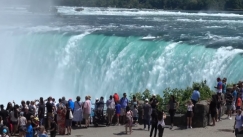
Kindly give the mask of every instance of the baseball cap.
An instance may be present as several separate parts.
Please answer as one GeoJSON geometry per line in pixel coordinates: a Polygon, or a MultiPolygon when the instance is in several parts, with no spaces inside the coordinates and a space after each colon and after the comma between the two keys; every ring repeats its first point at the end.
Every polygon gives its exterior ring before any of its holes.
{"type": "Polygon", "coordinates": [[[145,99],[145,101],[148,101],[148,99],[145,99]]]}
{"type": "Polygon", "coordinates": [[[2,132],[5,134],[7,133],[7,130],[5,129],[4,128],[2,132]]]}

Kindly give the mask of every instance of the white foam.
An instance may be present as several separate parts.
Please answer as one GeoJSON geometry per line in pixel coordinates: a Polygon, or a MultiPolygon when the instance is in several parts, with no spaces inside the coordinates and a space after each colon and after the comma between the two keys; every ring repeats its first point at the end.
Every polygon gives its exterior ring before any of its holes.
{"type": "Polygon", "coordinates": [[[204,16],[223,17],[236,17],[243,18],[243,15],[238,14],[222,13],[196,13],[178,12],[169,11],[159,10],[151,10],[145,9],[141,10],[137,9],[131,9],[113,8],[106,8],[88,7],[84,7],[84,10],[79,12],[75,11],[75,7],[71,7],[61,6],[62,7],[58,7],[58,12],[62,14],[69,15],[110,15],[129,16],[135,16],[139,15],[143,16],[152,15],[167,15],[186,16],[204,16]]]}

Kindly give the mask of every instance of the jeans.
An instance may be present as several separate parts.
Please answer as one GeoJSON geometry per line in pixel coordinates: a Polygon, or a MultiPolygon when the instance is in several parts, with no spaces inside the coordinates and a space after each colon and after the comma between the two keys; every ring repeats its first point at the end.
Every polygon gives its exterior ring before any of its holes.
{"type": "Polygon", "coordinates": [[[153,131],[154,130],[155,130],[154,137],[156,137],[157,131],[157,121],[156,123],[152,123],[152,127],[150,133],[150,137],[152,137],[153,131]]]}
{"type": "Polygon", "coordinates": [[[164,128],[160,125],[158,125],[158,129],[159,131],[158,135],[160,135],[157,137],[162,137],[163,136],[164,128]]]}
{"type": "Polygon", "coordinates": [[[146,127],[146,125],[148,125],[148,129],[150,129],[150,116],[144,116],[144,130],[146,127]]]}

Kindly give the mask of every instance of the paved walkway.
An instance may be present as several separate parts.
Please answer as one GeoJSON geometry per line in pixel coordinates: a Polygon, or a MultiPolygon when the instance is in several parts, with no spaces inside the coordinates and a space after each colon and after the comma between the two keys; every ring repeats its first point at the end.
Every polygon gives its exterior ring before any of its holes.
{"type": "MultiPolygon", "coordinates": [[[[226,119],[226,116],[223,116],[222,121],[218,122],[217,122],[215,127],[209,126],[205,128],[204,128],[182,129],[174,126],[174,130],[171,130],[167,128],[165,129],[163,137],[234,137],[233,131],[234,117],[230,120],[226,119]]],[[[100,127],[91,127],[87,129],[73,129],[72,131],[72,135],[68,135],[74,137],[113,137],[124,136],[143,137],[149,137],[149,131],[148,131],[143,130],[143,127],[144,126],[140,125],[136,127],[133,127],[133,131],[131,135],[127,135],[123,132],[125,131],[125,126],[120,126],[100,127]]]]}

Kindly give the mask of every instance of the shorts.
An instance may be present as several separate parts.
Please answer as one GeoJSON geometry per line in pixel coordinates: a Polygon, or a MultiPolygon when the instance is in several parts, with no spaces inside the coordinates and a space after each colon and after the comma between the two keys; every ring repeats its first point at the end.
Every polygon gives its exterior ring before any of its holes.
{"type": "Polygon", "coordinates": [[[24,125],[20,126],[19,127],[19,132],[25,132],[26,130],[26,126],[24,125]]]}
{"type": "Polygon", "coordinates": [[[121,115],[117,113],[116,116],[119,117],[121,115]]]}
{"type": "Polygon", "coordinates": [[[121,116],[125,115],[126,112],[126,108],[121,108],[120,116],[121,114],[121,116]]]}
{"type": "Polygon", "coordinates": [[[66,127],[68,127],[72,126],[72,119],[66,119],[65,124],[66,127]]]}
{"type": "Polygon", "coordinates": [[[89,120],[90,115],[91,114],[83,114],[83,118],[87,120],[88,118],[89,120]]]}
{"type": "Polygon", "coordinates": [[[192,111],[187,111],[186,117],[187,116],[188,117],[192,117],[193,113],[192,111]]]}
{"type": "Polygon", "coordinates": [[[54,114],[53,113],[49,113],[48,111],[47,115],[49,120],[52,120],[54,118],[54,114]]]}
{"type": "Polygon", "coordinates": [[[232,105],[226,105],[227,109],[227,111],[232,110],[232,105]]]}
{"type": "Polygon", "coordinates": [[[108,108],[107,111],[107,115],[109,116],[113,116],[115,111],[115,109],[108,108]]]}

